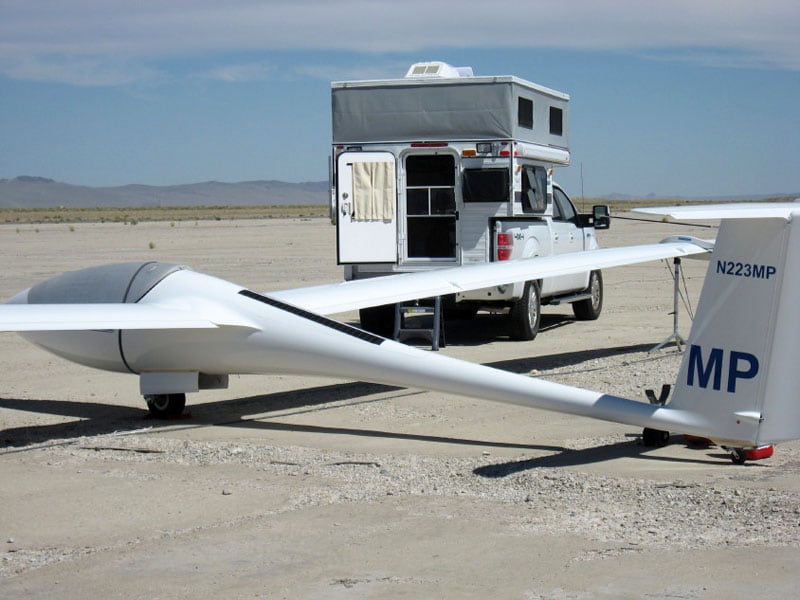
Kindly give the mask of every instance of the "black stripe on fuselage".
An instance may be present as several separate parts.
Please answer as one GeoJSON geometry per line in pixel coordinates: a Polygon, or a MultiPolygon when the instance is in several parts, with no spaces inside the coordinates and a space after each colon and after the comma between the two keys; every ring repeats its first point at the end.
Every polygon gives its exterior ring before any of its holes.
{"type": "Polygon", "coordinates": [[[386,339],[366,331],[320,315],[254,292],[249,290],[244,289],[239,292],[239,294],[257,301],[274,307],[351,336],[376,345],[383,343],[386,339]]]}

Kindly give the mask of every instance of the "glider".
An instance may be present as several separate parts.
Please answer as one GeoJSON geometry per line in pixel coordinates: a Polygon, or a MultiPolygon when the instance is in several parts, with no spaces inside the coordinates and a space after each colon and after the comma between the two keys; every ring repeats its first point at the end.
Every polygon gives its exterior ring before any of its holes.
{"type": "Polygon", "coordinates": [[[644,440],[649,446],[664,443],[672,431],[704,437],[732,449],[734,460],[743,460],[749,449],[800,437],[800,407],[786,391],[798,388],[800,373],[794,367],[799,326],[790,313],[800,300],[800,281],[785,274],[800,272],[800,208],[785,204],[778,215],[745,222],[746,211],[722,222],[674,395],[669,404],[641,402],[531,378],[406,346],[332,319],[328,315],[358,308],[665,258],[708,254],[709,243],[691,238],[672,238],[665,243],[587,251],[560,256],[437,270],[267,293],[261,293],[178,265],[155,262],[114,264],[66,273],[25,290],[0,307],[0,331],[17,331],[30,341],[59,356],[89,367],[137,374],[150,411],[157,416],[176,416],[184,409],[186,392],[226,387],[229,374],[285,373],[328,376],[440,391],[489,400],[548,409],[644,427],[644,440]]]}

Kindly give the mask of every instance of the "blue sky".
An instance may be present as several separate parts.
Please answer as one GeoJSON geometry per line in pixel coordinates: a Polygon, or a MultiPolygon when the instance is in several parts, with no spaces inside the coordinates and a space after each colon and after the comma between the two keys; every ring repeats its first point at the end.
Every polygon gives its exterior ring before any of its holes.
{"type": "Polygon", "coordinates": [[[569,93],[572,165],[556,175],[574,197],[584,191],[587,196],[615,193],[688,197],[800,192],[800,4],[795,0],[680,0],[464,1],[304,0],[175,0],[168,2],[117,0],[0,0],[0,179],[33,174],[82,185],[165,184],[273,179],[296,182],[326,179],[330,140],[330,80],[401,77],[412,62],[431,59],[472,66],[477,75],[514,75],[569,93]]]}

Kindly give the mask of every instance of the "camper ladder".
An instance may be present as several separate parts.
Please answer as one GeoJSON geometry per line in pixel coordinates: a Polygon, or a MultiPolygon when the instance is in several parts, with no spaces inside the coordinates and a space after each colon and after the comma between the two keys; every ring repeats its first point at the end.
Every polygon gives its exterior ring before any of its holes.
{"type": "Polygon", "coordinates": [[[436,351],[445,346],[444,335],[444,322],[442,317],[441,298],[440,296],[422,302],[432,300],[433,304],[422,305],[419,300],[395,304],[394,340],[399,341],[415,338],[431,340],[432,350],[436,351]],[[410,325],[419,325],[420,317],[424,315],[431,315],[433,318],[423,321],[431,325],[430,327],[414,327],[410,325]],[[407,326],[406,317],[411,317],[415,320],[407,326]]]}

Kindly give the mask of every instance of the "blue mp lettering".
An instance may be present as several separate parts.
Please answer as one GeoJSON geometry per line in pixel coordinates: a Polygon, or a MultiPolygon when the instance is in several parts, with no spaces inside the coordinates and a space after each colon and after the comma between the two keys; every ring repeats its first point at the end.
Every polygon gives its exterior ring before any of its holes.
{"type": "Polygon", "coordinates": [[[701,347],[697,345],[690,345],[689,364],[687,379],[687,383],[690,387],[694,385],[695,373],[697,373],[700,387],[707,389],[712,372],[714,377],[713,386],[713,390],[719,390],[721,386],[723,351],[721,348],[712,348],[707,366],[703,364],[703,360],[701,347]]]}
{"type": "MultiPolygon", "coordinates": [[[[698,386],[705,389],[710,385],[713,390],[720,391],[722,387],[723,364],[725,357],[725,351],[721,348],[711,348],[706,362],[704,359],[702,349],[699,345],[691,345],[689,351],[687,381],[687,385],[694,386],[696,380],[698,386]]],[[[729,351],[726,391],[730,393],[735,393],[738,379],[753,379],[759,372],[759,362],[756,356],[750,353],[738,351],[729,351]]]]}
{"type": "Polygon", "coordinates": [[[737,379],[751,379],[756,376],[759,370],[759,362],[756,356],[752,354],[738,351],[731,351],[728,375],[727,391],[730,393],[735,393],[737,379]],[[739,369],[741,362],[746,365],[744,369],[739,369]]]}

